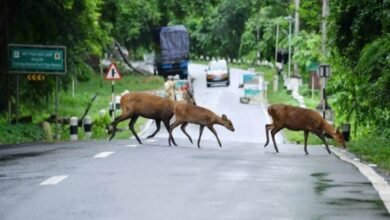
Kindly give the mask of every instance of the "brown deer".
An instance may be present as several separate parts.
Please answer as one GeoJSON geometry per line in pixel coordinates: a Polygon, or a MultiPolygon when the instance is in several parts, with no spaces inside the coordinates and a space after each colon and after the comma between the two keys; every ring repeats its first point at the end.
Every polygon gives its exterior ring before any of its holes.
{"type": "Polygon", "coordinates": [[[272,117],[273,123],[271,124],[266,124],[265,129],[267,138],[264,147],[268,146],[269,140],[268,133],[271,128],[271,134],[275,149],[277,153],[279,152],[274,137],[277,132],[284,128],[295,131],[304,131],[304,150],[307,155],[307,140],[309,132],[311,132],[318,136],[324,143],[329,154],[331,154],[328,145],[325,140],[325,135],[329,135],[345,148],[345,142],[342,133],[336,129],[325,120],[321,116],[320,114],[313,110],[281,104],[275,104],[268,107],[268,114],[272,117]]]}
{"type": "MultiPolygon", "coordinates": [[[[146,138],[151,138],[155,136],[160,129],[161,120],[162,121],[168,132],[170,128],[169,124],[170,120],[173,116],[174,107],[176,103],[185,102],[183,101],[177,102],[158,96],[146,93],[138,92],[133,93],[128,93],[123,95],[120,102],[121,107],[122,111],[121,115],[115,118],[115,119],[111,124],[112,128],[111,129],[112,134],[109,140],[110,140],[115,136],[116,128],[118,123],[125,120],[130,119],[129,128],[140,144],[142,143],[135,131],[134,126],[139,116],[155,120],[157,128],[152,134],[146,138]]],[[[184,101],[191,104],[195,104],[195,100],[191,94],[187,94],[189,98],[184,101]]],[[[185,126],[182,126],[181,129],[190,140],[192,144],[191,138],[185,130],[185,126]]],[[[173,143],[176,145],[174,140],[172,139],[173,143]]]]}
{"type": "MultiPolygon", "coordinates": [[[[222,147],[221,143],[217,134],[213,126],[215,124],[221,125],[225,127],[231,131],[235,131],[232,123],[225,115],[219,116],[209,110],[205,108],[185,103],[177,103],[174,108],[174,112],[176,120],[171,126],[169,132],[169,143],[173,141],[172,132],[177,126],[182,125],[184,128],[190,123],[201,125],[200,126],[199,136],[197,144],[200,149],[200,142],[203,130],[205,126],[214,134],[217,140],[220,147],[222,147]]],[[[190,138],[189,135],[186,136],[190,138]]],[[[192,144],[192,140],[190,139],[190,140],[192,144]]]]}

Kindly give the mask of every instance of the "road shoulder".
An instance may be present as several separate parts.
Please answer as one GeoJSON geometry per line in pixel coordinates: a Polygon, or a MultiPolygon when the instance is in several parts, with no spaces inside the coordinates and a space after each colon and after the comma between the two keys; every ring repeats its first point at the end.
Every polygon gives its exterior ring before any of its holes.
{"type": "Polygon", "coordinates": [[[339,148],[331,147],[331,151],[338,157],[342,160],[347,162],[353,165],[359,169],[360,173],[367,177],[369,181],[370,181],[382,200],[388,212],[390,213],[390,186],[386,179],[377,173],[372,167],[367,164],[360,162],[360,160],[355,159],[354,155],[345,150],[339,148]]]}

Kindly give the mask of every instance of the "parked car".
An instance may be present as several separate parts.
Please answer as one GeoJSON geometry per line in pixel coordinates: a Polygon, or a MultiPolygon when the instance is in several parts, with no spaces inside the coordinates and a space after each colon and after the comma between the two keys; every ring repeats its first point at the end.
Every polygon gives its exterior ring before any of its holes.
{"type": "Polygon", "coordinates": [[[207,87],[210,87],[212,85],[217,85],[222,84],[228,86],[230,85],[230,71],[228,66],[226,60],[214,60],[209,62],[208,66],[209,67],[205,70],[206,74],[207,87]]]}

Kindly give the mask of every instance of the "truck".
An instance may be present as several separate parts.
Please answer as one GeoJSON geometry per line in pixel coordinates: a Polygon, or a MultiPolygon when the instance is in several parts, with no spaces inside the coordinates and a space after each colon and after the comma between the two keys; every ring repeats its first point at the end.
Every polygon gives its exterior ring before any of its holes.
{"type": "Polygon", "coordinates": [[[189,51],[189,35],[185,26],[181,25],[176,25],[174,26],[168,26],[160,27],[155,29],[153,34],[154,50],[155,55],[154,62],[154,73],[159,75],[167,79],[168,76],[172,76],[179,75],[179,79],[187,79],[188,75],[189,51]]]}

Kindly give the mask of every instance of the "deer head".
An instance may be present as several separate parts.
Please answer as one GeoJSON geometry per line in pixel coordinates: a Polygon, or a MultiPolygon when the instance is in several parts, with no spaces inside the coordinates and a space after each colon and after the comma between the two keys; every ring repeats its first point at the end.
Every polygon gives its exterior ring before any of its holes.
{"type": "Polygon", "coordinates": [[[346,146],[343,134],[338,130],[340,129],[336,129],[334,133],[333,132],[332,136],[336,142],[340,144],[345,150],[346,146]]]}
{"type": "Polygon", "coordinates": [[[224,113],[221,118],[222,118],[222,122],[224,122],[221,124],[229,130],[234,132],[235,130],[232,123],[227,117],[224,113]]]}

